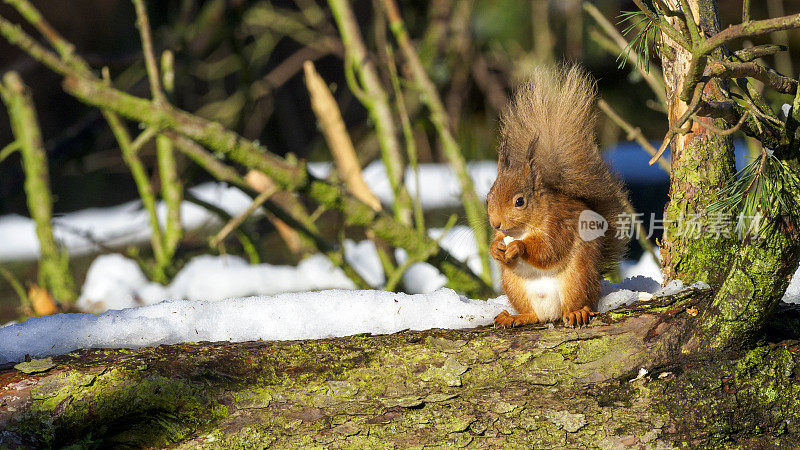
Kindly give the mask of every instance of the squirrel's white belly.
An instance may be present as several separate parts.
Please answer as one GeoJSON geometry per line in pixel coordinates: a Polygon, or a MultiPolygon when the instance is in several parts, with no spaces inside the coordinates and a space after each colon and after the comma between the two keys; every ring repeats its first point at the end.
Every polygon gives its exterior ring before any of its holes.
{"type": "Polygon", "coordinates": [[[527,299],[540,321],[555,321],[561,319],[561,312],[562,308],[561,304],[560,283],[557,277],[557,270],[547,271],[540,270],[523,261],[519,261],[513,269],[516,274],[523,278],[524,288],[527,299]]]}

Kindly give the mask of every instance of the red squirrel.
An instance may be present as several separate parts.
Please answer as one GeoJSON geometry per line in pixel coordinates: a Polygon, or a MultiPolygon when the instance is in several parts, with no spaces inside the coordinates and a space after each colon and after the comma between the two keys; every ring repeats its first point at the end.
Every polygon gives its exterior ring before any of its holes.
{"type": "Polygon", "coordinates": [[[497,177],[487,197],[489,218],[495,234],[490,249],[491,256],[501,263],[502,286],[517,314],[501,313],[494,319],[497,326],[512,326],[560,320],[572,326],[586,325],[599,299],[601,277],[615,268],[628,242],[617,237],[618,215],[625,212],[628,193],[600,154],[595,137],[595,83],[579,66],[550,67],[544,66],[536,69],[530,80],[522,86],[501,116],[501,136],[497,177]],[[588,227],[587,219],[594,220],[594,229],[582,234],[580,226],[588,227]],[[596,230],[605,220],[605,233],[601,236],[596,230]]]}

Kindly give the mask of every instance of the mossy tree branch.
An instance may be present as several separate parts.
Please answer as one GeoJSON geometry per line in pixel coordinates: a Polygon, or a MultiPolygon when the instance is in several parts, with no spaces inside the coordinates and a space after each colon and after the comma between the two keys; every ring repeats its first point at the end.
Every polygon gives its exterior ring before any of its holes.
{"type": "MultiPolygon", "coordinates": [[[[159,246],[160,252],[155,252],[156,266],[156,271],[163,278],[164,274],[172,265],[172,260],[183,235],[183,231],[181,223],[181,206],[183,198],[183,187],[179,176],[172,142],[164,134],[158,134],[156,138],[156,149],[158,170],[161,186],[161,195],[167,210],[163,232],[158,232],[162,241],[159,246]]],[[[146,70],[150,86],[151,95],[156,107],[167,104],[167,98],[161,83],[161,78],[156,62],[148,16],[144,0],[132,0],[135,8],[137,19],[137,26],[141,39],[146,70]]],[[[155,223],[159,228],[161,223],[155,223]]]]}
{"type": "Polygon", "coordinates": [[[414,85],[419,89],[422,102],[429,108],[431,120],[441,140],[442,147],[459,180],[461,187],[461,198],[467,217],[468,222],[474,234],[482,267],[482,277],[485,283],[491,283],[491,272],[488,248],[489,244],[489,239],[487,227],[488,219],[486,208],[482,200],[476,194],[473,182],[466,169],[465,159],[451,131],[446,110],[434,85],[424,68],[406,30],[404,22],[396,3],[392,0],[383,0],[384,12],[389,22],[390,27],[411,72],[414,85]]]}
{"type": "Polygon", "coordinates": [[[158,130],[172,130],[249,168],[262,171],[284,190],[303,192],[321,204],[339,211],[344,215],[348,224],[370,228],[379,237],[391,245],[401,248],[437,267],[448,279],[448,285],[473,297],[486,297],[493,294],[493,289],[464,264],[436,245],[435,241],[427,237],[420,237],[415,231],[382,212],[375,212],[372,208],[331,184],[311,176],[303,163],[286,160],[270,152],[262,146],[244,138],[219,124],[198,117],[169,105],[157,107],[150,101],[130,95],[107,86],[91,74],[74,68],[32,39],[18,26],[0,16],[0,35],[55,72],[64,76],[63,86],[66,92],[83,102],[147,125],[158,130]]]}
{"type": "Polygon", "coordinates": [[[394,209],[395,217],[406,225],[411,225],[411,199],[404,185],[405,167],[400,149],[395,122],[386,92],[382,85],[375,65],[368,53],[352,10],[347,0],[329,0],[328,2],[345,48],[345,71],[349,87],[367,110],[373,122],[381,151],[381,155],[394,196],[394,209]]]}
{"type": "Polygon", "coordinates": [[[692,51],[691,61],[688,69],[688,73],[681,92],[681,100],[688,102],[691,98],[695,85],[702,79],[710,54],[728,42],[736,39],[749,38],[777,31],[792,29],[800,27],[800,14],[787,16],[747,22],[731,26],[707,38],[702,38],[695,46],[692,51]]]}
{"type": "Polygon", "coordinates": [[[68,304],[76,299],[74,281],[69,270],[69,261],[67,253],[59,248],[54,236],[51,222],[52,218],[52,194],[50,188],[48,160],[44,147],[32,98],[30,92],[16,72],[8,72],[3,77],[0,87],[0,96],[6,105],[11,123],[11,129],[19,146],[25,178],[24,186],[29,211],[35,223],[39,247],[39,284],[46,289],[58,300],[68,304]]]}
{"type": "MultiPolygon", "coordinates": [[[[584,329],[546,328],[408,331],[384,336],[355,336],[311,341],[183,344],[139,349],[83,350],[52,358],[54,367],[30,376],[11,368],[0,371],[0,410],[1,442],[34,447],[75,445],[200,448],[247,445],[285,447],[300,445],[339,448],[437,446],[569,448],[642,446],[667,447],[714,447],[737,443],[755,447],[800,445],[798,414],[800,350],[794,341],[758,346],[737,355],[703,352],[687,355],[678,350],[695,318],[688,312],[708,297],[700,290],[681,296],[661,299],[601,316],[584,329]]],[[[797,330],[798,312],[787,310],[788,322],[768,324],[774,330],[797,330]]]]}

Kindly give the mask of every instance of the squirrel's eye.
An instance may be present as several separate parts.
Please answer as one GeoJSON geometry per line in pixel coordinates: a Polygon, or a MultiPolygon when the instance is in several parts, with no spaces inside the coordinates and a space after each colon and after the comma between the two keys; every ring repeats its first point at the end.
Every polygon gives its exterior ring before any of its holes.
{"type": "Polygon", "coordinates": [[[517,197],[515,200],[514,206],[517,207],[523,207],[525,203],[525,201],[524,197],[520,196],[521,197],[517,197]]]}

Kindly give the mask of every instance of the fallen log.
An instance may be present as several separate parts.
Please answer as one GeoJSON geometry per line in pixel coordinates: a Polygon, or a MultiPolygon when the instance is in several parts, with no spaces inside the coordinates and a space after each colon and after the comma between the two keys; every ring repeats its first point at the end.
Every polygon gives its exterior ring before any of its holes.
{"type": "Polygon", "coordinates": [[[800,346],[796,340],[800,313],[797,308],[783,307],[768,326],[772,332],[759,345],[736,354],[682,354],[680,345],[708,294],[698,291],[601,315],[582,329],[543,326],[509,329],[436,330],[289,342],[192,343],[147,348],[83,350],[52,358],[52,364],[16,366],[35,374],[8,367],[0,371],[0,441],[0,446],[25,447],[80,445],[211,447],[316,445],[326,447],[409,447],[427,445],[481,447],[691,446],[734,445],[750,446],[797,445],[800,441],[800,346]]]}

